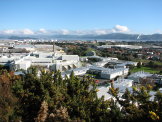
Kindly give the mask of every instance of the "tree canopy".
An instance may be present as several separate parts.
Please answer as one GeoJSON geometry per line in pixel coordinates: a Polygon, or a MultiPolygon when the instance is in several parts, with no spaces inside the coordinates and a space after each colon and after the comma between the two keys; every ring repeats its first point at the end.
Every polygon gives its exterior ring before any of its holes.
{"type": "Polygon", "coordinates": [[[42,122],[49,121],[47,122],[62,121],[66,122],[69,121],[87,121],[110,122],[117,121],[121,122],[136,121],[162,121],[162,93],[158,92],[156,94],[154,100],[150,100],[150,94],[151,87],[133,87],[133,91],[131,92],[127,89],[121,98],[119,95],[119,89],[112,86],[108,92],[114,97],[109,100],[104,100],[104,97],[98,98],[97,93],[96,85],[93,78],[87,77],[80,78],[71,73],[70,77],[61,78],[61,72],[50,72],[42,70],[39,76],[36,68],[30,68],[24,75],[20,76],[16,76],[12,73],[7,71],[3,71],[0,75],[0,121],[16,121],[31,122],[35,121],[38,122],[42,122]]]}

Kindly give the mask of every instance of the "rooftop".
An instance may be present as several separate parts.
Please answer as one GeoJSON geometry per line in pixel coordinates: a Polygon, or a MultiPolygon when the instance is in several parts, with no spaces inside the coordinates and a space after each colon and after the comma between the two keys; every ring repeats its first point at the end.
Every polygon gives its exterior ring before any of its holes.
{"type": "Polygon", "coordinates": [[[147,72],[139,71],[140,72],[136,72],[128,76],[129,77],[140,77],[140,78],[152,76],[154,74],[151,74],[147,72]]]}

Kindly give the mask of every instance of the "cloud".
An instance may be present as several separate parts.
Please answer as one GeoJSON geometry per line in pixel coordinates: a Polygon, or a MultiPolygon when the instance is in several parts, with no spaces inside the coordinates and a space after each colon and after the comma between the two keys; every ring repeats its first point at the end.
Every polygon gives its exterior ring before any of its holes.
{"type": "Polygon", "coordinates": [[[48,33],[46,32],[48,31],[43,28],[39,29],[39,32],[42,33],[48,33]]]}
{"type": "Polygon", "coordinates": [[[72,31],[70,30],[65,29],[62,29],[58,30],[47,30],[46,33],[48,35],[52,35],[50,34],[55,35],[65,35],[72,34],[72,31]]]}
{"type": "Polygon", "coordinates": [[[116,25],[112,30],[114,32],[129,32],[129,30],[127,26],[116,25]]]}
{"type": "Polygon", "coordinates": [[[70,31],[66,29],[62,29],[60,32],[64,35],[70,34],[70,31]]]}
{"type": "Polygon", "coordinates": [[[107,30],[95,30],[94,32],[98,35],[100,35],[107,34],[107,30]]]}
{"type": "Polygon", "coordinates": [[[4,30],[3,33],[6,34],[13,34],[14,32],[14,30],[4,30]]]}
{"type": "Polygon", "coordinates": [[[33,35],[34,33],[35,32],[29,29],[24,29],[22,30],[6,30],[0,31],[0,34],[9,35],[20,35],[18,34],[25,35],[33,35]]]}
{"type": "Polygon", "coordinates": [[[112,33],[125,33],[130,32],[130,31],[127,26],[117,25],[116,26],[110,29],[101,29],[85,30],[69,30],[65,29],[55,30],[47,30],[43,28],[34,31],[34,30],[27,29],[19,30],[14,30],[12,29],[8,30],[4,30],[0,31],[0,34],[9,35],[86,35],[91,34],[96,35],[100,35],[112,33]]]}
{"type": "Polygon", "coordinates": [[[21,34],[28,35],[33,35],[35,33],[31,30],[29,29],[25,29],[19,32],[23,33],[21,34]]]}
{"type": "Polygon", "coordinates": [[[162,30],[159,30],[159,29],[154,32],[157,33],[162,34],[162,30]]]}

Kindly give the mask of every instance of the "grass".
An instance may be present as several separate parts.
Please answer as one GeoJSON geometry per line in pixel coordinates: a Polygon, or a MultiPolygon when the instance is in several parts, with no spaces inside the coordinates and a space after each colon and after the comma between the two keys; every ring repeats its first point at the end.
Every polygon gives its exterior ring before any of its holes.
{"type": "MultiPolygon", "coordinates": [[[[142,59],[134,59],[133,61],[139,62],[139,61],[143,63],[148,63],[152,60],[142,59]]],[[[158,61],[153,61],[154,63],[158,65],[162,65],[162,62],[158,61]]]]}
{"type": "Polygon", "coordinates": [[[160,71],[153,68],[148,67],[144,67],[144,66],[140,68],[138,68],[136,67],[131,70],[130,72],[132,73],[136,72],[141,71],[152,73],[159,73],[160,71]]]}

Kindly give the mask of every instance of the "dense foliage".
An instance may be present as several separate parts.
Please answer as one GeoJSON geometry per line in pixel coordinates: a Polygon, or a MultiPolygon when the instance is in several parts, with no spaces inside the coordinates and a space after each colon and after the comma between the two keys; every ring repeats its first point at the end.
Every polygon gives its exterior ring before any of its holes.
{"type": "Polygon", "coordinates": [[[4,122],[9,121],[16,121],[20,120],[24,122],[30,122],[34,121],[39,122],[49,121],[47,122],[64,121],[64,122],[71,121],[95,121],[99,122],[130,121],[162,121],[162,93],[158,92],[155,96],[154,100],[150,101],[150,97],[149,93],[151,89],[151,86],[145,87],[133,88],[133,92],[131,94],[127,89],[121,99],[119,96],[119,89],[112,86],[108,92],[113,95],[113,99],[104,101],[104,97],[100,98],[97,98],[97,92],[96,85],[93,79],[88,77],[78,78],[72,73],[68,79],[67,75],[63,80],[59,71],[55,72],[48,72],[42,70],[39,74],[35,68],[30,68],[27,73],[21,76],[16,76],[12,73],[9,73],[6,71],[1,72],[0,77],[0,121],[4,122]]]}

